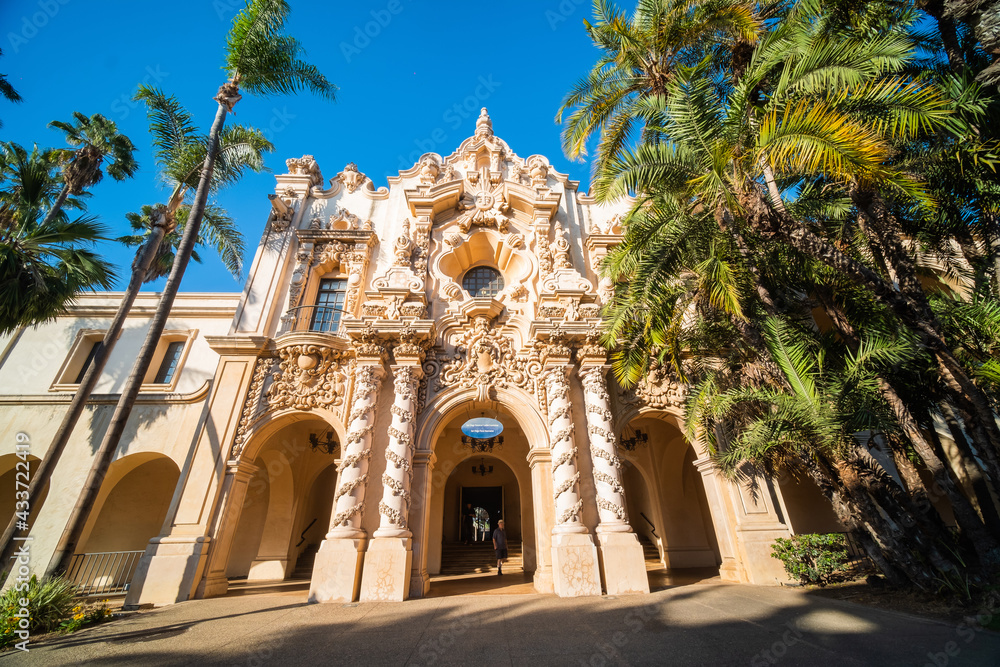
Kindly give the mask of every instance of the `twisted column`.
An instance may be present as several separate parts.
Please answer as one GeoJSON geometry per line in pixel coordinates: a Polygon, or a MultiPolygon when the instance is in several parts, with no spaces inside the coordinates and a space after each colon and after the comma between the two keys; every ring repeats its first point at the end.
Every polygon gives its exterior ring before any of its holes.
{"type": "Polygon", "coordinates": [[[593,465],[592,471],[596,489],[599,514],[598,532],[632,532],[627,517],[625,495],[621,475],[621,463],[617,455],[606,377],[607,365],[582,366],[579,373],[583,384],[590,448],[593,465]]]}
{"type": "Polygon", "coordinates": [[[411,533],[407,526],[414,447],[413,441],[418,384],[422,374],[420,367],[412,365],[392,366],[394,377],[394,401],[391,407],[392,423],[388,430],[389,439],[385,451],[387,463],[382,479],[383,485],[383,496],[379,505],[380,527],[374,532],[374,537],[410,537],[411,533]]]}
{"type": "Polygon", "coordinates": [[[355,372],[354,391],[343,460],[338,468],[339,482],[335,497],[335,512],[328,537],[344,537],[349,538],[362,537],[366,534],[360,526],[365,503],[365,494],[368,476],[367,472],[371,451],[371,433],[374,427],[377,397],[385,371],[381,365],[362,364],[357,366],[355,372]]]}
{"type": "Polygon", "coordinates": [[[579,495],[579,472],[577,468],[577,451],[573,436],[574,432],[569,395],[568,366],[556,366],[549,369],[545,375],[550,440],[551,444],[553,491],[556,515],[553,533],[586,533],[587,531],[581,520],[582,501],[579,495]]]}

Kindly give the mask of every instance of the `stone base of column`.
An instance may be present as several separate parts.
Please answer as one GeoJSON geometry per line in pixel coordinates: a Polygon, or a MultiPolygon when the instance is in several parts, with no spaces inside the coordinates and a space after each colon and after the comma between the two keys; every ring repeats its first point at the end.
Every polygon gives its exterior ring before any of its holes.
{"type": "Polygon", "coordinates": [[[351,602],[357,600],[359,594],[366,538],[328,538],[323,540],[316,556],[311,580],[308,601],[313,602],[351,602]]]}
{"type": "Polygon", "coordinates": [[[720,579],[725,582],[734,583],[748,583],[743,571],[736,559],[732,558],[724,558],[719,568],[720,579]]]}
{"type": "Polygon", "coordinates": [[[552,542],[554,592],[561,597],[573,597],[593,595],[601,595],[601,588],[597,550],[591,535],[583,533],[571,533],[567,534],[553,534],[552,542]]]}
{"type": "Polygon", "coordinates": [[[288,565],[288,559],[271,558],[267,559],[260,559],[254,560],[251,564],[247,579],[249,581],[282,580],[285,578],[288,565]]]}
{"type": "Polygon", "coordinates": [[[430,576],[426,569],[417,570],[415,569],[411,571],[409,583],[409,598],[420,598],[424,597],[429,593],[430,587],[430,576]]]}
{"type": "Polygon", "coordinates": [[[539,593],[546,594],[551,594],[555,592],[553,578],[551,570],[547,568],[537,568],[533,574],[532,581],[534,589],[539,593]]]}
{"type": "Polygon", "coordinates": [[[608,595],[617,595],[639,593],[650,593],[642,546],[633,532],[599,532],[597,536],[598,552],[605,591],[608,595]]]}
{"type": "Polygon", "coordinates": [[[124,609],[135,609],[142,604],[165,605],[188,600],[192,595],[196,584],[204,571],[207,561],[209,538],[204,536],[191,537],[174,537],[152,538],[137,566],[124,603],[124,609]]]}
{"type": "Polygon", "coordinates": [[[360,601],[402,601],[408,598],[409,581],[412,561],[411,538],[389,537],[375,537],[370,542],[365,555],[360,594],[360,601]]]}

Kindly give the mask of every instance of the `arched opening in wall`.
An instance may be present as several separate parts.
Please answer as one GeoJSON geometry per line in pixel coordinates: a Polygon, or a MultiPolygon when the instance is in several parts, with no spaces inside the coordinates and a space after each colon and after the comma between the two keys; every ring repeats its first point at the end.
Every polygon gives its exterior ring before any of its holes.
{"type": "Polygon", "coordinates": [[[629,429],[643,432],[649,438],[633,450],[619,452],[627,464],[624,475],[630,522],[643,544],[652,586],[661,583],[663,574],[675,581],[684,578],[700,579],[717,576],[721,560],[717,538],[701,475],[693,464],[697,456],[677,425],[670,418],[640,417],[629,423],[629,429]]]}
{"type": "Polygon", "coordinates": [[[306,523],[298,534],[298,538],[293,548],[298,550],[291,578],[308,580],[311,576],[316,554],[322,541],[329,529],[337,480],[337,466],[331,462],[314,480],[306,502],[302,522],[306,523]]]}
{"type": "Polygon", "coordinates": [[[77,552],[73,555],[66,575],[78,584],[84,592],[92,594],[116,593],[127,590],[139,560],[150,539],[160,534],[180,475],[180,470],[174,461],[165,455],[148,452],[125,456],[112,463],[82,532],[77,552]]]}
{"type": "Polygon", "coordinates": [[[340,452],[339,445],[330,453],[324,443],[341,441],[339,435],[323,420],[311,416],[303,420],[289,423],[266,436],[264,440],[247,449],[254,454],[251,463],[255,469],[249,480],[238,512],[230,511],[229,516],[238,516],[235,532],[226,563],[226,577],[232,582],[244,582],[231,589],[236,594],[244,594],[240,586],[255,588],[262,582],[272,583],[295,579],[305,586],[311,575],[315,554],[328,529],[336,482],[334,459],[340,452]]]}
{"type": "MultiPolygon", "coordinates": [[[[24,461],[16,454],[7,454],[0,457],[0,488],[3,492],[0,496],[0,515],[6,523],[17,511],[25,506],[19,505],[17,493],[28,491],[26,486],[34,477],[41,459],[28,455],[24,461]]],[[[42,488],[40,496],[33,506],[29,507],[28,521],[29,525],[34,526],[35,520],[47,496],[50,483],[46,482],[42,488]]]]}
{"type": "Polygon", "coordinates": [[[480,410],[462,411],[448,423],[434,445],[436,463],[431,478],[430,511],[430,530],[427,539],[427,570],[431,578],[430,596],[458,594],[518,586],[528,583],[535,568],[535,537],[527,438],[513,416],[499,411],[491,415],[503,424],[503,445],[495,444],[492,452],[476,452],[462,440],[461,426],[470,419],[480,417],[480,410]],[[504,577],[497,577],[497,560],[493,545],[493,536],[500,519],[504,520],[508,557],[503,566],[504,577]]]}

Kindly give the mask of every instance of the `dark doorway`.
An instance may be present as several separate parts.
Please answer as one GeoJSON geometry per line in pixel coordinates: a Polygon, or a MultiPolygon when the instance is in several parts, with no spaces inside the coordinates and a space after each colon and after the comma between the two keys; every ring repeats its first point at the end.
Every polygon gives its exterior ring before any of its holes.
{"type": "Polygon", "coordinates": [[[492,487],[461,487],[460,514],[462,541],[487,542],[491,540],[492,532],[496,529],[498,521],[504,518],[503,507],[503,487],[499,486],[492,487]],[[472,515],[471,521],[468,514],[472,515]]]}

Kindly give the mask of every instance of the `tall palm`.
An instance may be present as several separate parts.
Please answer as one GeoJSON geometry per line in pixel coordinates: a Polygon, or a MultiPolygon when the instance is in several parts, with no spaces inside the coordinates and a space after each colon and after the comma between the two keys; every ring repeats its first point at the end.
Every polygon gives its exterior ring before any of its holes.
{"type": "Polygon", "coordinates": [[[5,143],[0,146],[0,333],[8,333],[18,327],[37,324],[53,318],[65,309],[79,291],[97,288],[109,289],[115,277],[112,267],[88,247],[107,238],[105,228],[92,217],[81,216],[71,220],[65,214],[42,219],[59,186],[58,170],[48,154],[35,148],[30,153],[17,144],[5,143]]]}
{"type": "Polygon", "coordinates": [[[565,99],[556,117],[559,123],[568,112],[563,138],[563,149],[569,157],[578,158],[587,154],[587,142],[598,133],[601,137],[593,167],[598,174],[616,154],[637,138],[636,132],[657,121],[656,107],[648,102],[667,93],[668,84],[675,78],[676,69],[709,50],[716,49],[721,58],[713,62],[727,63],[745,56],[755,42],[761,26],[761,18],[753,2],[730,0],[708,3],[685,0],[640,0],[631,19],[607,0],[594,0],[595,23],[584,21],[587,32],[602,54],[592,71],[577,83],[565,99]]]}
{"type": "Polygon", "coordinates": [[[128,137],[118,132],[116,124],[99,113],[89,117],[79,112],[74,112],[75,123],[52,121],[49,126],[64,131],[67,143],[74,149],[59,149],[54,151],[63,164],[63,188],[46,217],[47,221],[57,215],[68,195],[77,195],[101,181],[105,171],[117,181],[131,178],[140,167],[132,155],[136,149],[128,137]]]}
{"type": "Polygon", "coordinates": [[[215,98],[218,106],[208,137],[206,154],[184,232],[177,249],[174,261],[144,343],[131,373],[127,380],[104,438],[97,452],[88,478],[49,565],[48,571],[64,569],[81,535],[87,513],[96,497],[123,433],[133,405],[149,367],[198,237],[214,172],[220,157],[219,149],[226,117],[241,98],[240,89],[256,95],[288,94],[308,90],[330,99],[334,98],[336,87],[314,66],[300,59],[302,48],[297,40],[282,31],[291,8],[285,0],[251,0],[235,18],[227,38],[225,68],[229,76],[215,98]]]}
{"type": "MultiPolygon", "coordinates": [[[[157,164],[171,192],[165,205],[144,206],[140,213],[129,213],[127,217],[134,233],[117,239],[131,247],[138,247],[130,280],[118,309],[74,396],[59,428],[29,487],[29,502],[34,506],[42,500],[37,496],[45,486],[89,400],[143,284],[167,275],[180,237],[177,231],[186,229],[191,205],[189,196],[198,183],[202,166],[207,156],[208,139],[194,124],[190,115],[173,97],[153,88],[141,87],[135,98],[147,105],[157,164]]],[[[258,130],[238,125],[227,128],[221,139],[218,159],[211,186],[213,192],[235,183],[248,171],[261,172],[266,170],[262,156],[274,147],[258,130]]],[[[217,206],[207,206],[204,217],[205,231],[197,238],[197,244],[212,247],[236,279],[242,274],[243,237],[225,210],[217,206]]],[[[4,558],[14,549],[14,522],[10,521],[4,535],[4,558]]]]}
{"type": "MultiPolygon", "coordinates": [[[[0,97],[2,97],[8,101],[18,103],[22,101],[22,98],[13,86],[7,79],[7,75],[3,74],[0,74],[0,97]]],[[[2,49],[0,49],[0,57],[2,57],[3,53],[2,49]]],[[[0,121],[0,128],[3,127],[2,121],[0,121]]]]}

